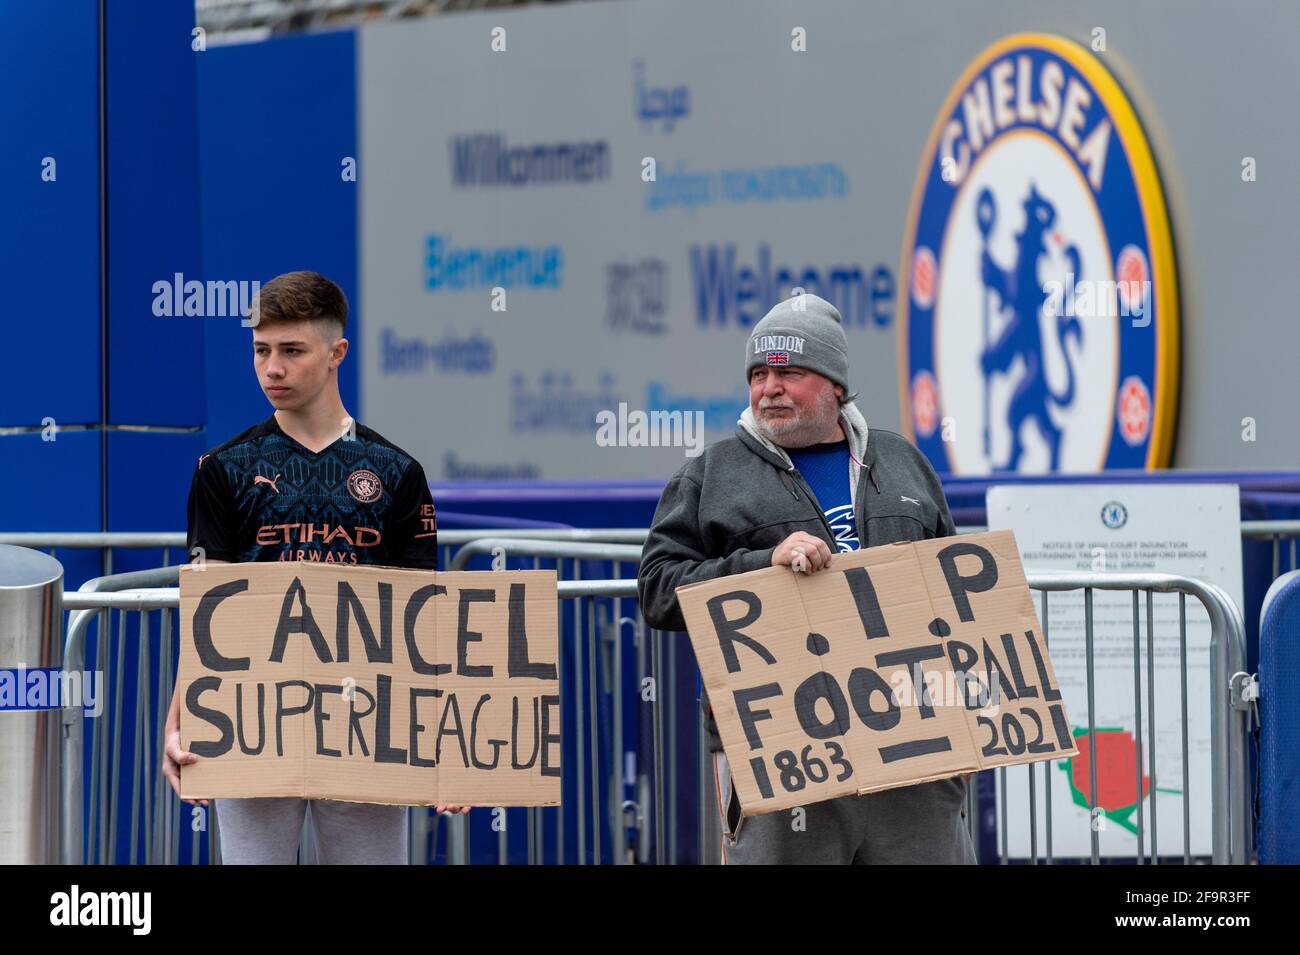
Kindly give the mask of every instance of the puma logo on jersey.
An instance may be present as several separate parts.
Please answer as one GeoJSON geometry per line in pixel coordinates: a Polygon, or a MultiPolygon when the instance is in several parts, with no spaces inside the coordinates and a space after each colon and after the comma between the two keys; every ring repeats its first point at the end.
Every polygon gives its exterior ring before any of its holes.
{"type": "Polygon", "coordinates": [[[274,491],[278,494],[279,492],[276,483],[279,479],[281,475],[277,473],[274,479],[268,478],[262,475],[258,475],[254,477],[253,482],[255,485],[259,483],[265,483],[271,486],[274,491]]]}
{"type": "Polygon", "coordinates": [[[920,501],[909,497],[900,495],[901,501],[913,503],[915,505],[920,506],[920,501]]]}

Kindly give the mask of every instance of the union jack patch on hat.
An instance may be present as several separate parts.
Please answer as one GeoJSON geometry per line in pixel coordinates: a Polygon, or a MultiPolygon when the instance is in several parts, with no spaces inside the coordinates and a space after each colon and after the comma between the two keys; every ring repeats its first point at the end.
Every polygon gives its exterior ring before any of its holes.
{"type": "Polygon", "coordinates": [[[766,353],[766,364],[770,366],[777,365],[789,365],[789,351],[770,351],[766,353]]]}

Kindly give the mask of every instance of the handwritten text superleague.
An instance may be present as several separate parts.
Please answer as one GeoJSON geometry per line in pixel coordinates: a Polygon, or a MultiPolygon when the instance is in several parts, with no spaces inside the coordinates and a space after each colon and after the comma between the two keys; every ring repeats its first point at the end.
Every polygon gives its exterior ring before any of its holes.
{"type": "MultiPolygon", "coordinates": [[[[531,662],[525,623],[525,585],[517,582],[509,587],[506,634],[508,654],[507,677],[556,681],[557,693],[536,695],[511,696],[511,739],[479,739],[480,714],[493,698],[491,692],[464,693],[465,682],[458,681],[459,690],[410,685],[406,748],[394,745],[392,675],[376,674],[373,691],[351,680],[325,684],[290,678],[271,685],[276,756],[284,756],[284,720],[311,715],[315,728],[315,754],[342,758],[343,732],[348,755],[372,756],[367,739],[373,740],[373,761],[432,768],[441,763],[445,739],[455,740],[451,750],[465,767],[492,771],[501,761],[501,750],[508,745],[512,770],[532,769],[540,755],[542,776],[560,776],[558,680],[555,663],[531,662]],[[347,703],[346,726],[327,727],[326,700],[334,694],[347,703]],[[436,728],[420,714],[419,701],[443,699],[436,728]]],[[[209,589],[200,600],[193,619],[193,641],[201,663],[209,672],[191,683],[184,699],[189,713],[217,729],[218,739],[192,742],[190,750],[200,757],[219,757],[233,750],[236,739],[245,755],[260,755],[267,743],[267,683],[236,683],[233,722],[227,705],[217,710],[203,704],[204,693],[214,693],[227,704],[228,694],[220,694],[223,678],[212,673],[236,673],[251,669],[251,659],[222,656],[212,639],[212,617],[221,602],[248,589],[248,579],[238,579],[209,589]]],[[[429,678],[452,674],[500,687],[503,681],[495,666],[471,663],[472,646],[485,638],[470,626],[473,605],[496,601],[494,589],[462,588],[449,595],[446,585],[430,584],[414,591],[400,611],[408,666],[399,669],[429,678]],[[458,624],[455,639],[456,664],[427,661],[416,644],[416,625],[422,610],[432,599],[450,599],[456,602],[458,624]]],[[[350,656],[350,638],[355,625],[369,664],[394,664],[392,584],[378,583],[379,629],[378,637],[354,588],[345,580],[338,580],[334,606],[335,642],[333,653],[317,621],[302,584],[296,576],[284,593],[268,659],[282,664],[291,636],[305,637],[322,664],[346,664],[350,656]]]]}

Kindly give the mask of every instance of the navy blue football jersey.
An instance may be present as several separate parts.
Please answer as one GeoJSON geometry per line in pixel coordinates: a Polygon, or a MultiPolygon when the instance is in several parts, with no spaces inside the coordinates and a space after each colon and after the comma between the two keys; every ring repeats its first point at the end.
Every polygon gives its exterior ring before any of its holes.
{"type": "Polygon", "coordinates": [[[436,510],[420,463],[373,430],[358,424],[354,436],[344,435],[319,452],[312,451],[284,432],[273,415],[199,457],[188,498],[188,551],[200,546],[207,558],[236,562],[291,560],[437,569],[436,510]]]}

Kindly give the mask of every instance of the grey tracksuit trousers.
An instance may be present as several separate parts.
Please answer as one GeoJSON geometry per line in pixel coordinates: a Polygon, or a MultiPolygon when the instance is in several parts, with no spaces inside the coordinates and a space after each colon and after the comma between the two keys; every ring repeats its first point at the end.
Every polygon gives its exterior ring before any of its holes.
{"type": "Polygon", "coordinates": [[[309,807],[319,862],[323,864],[371,864],[406,865],[409,860],[408,807],[325,800],[308,800],[292,797],[262,797],[239,799],[220,799],[215,802],[223,864],[252,864],[261,865],[292,864],[296,862],[304,820],[309,807]]]}
{"type": "Polygon", "coordinates": [[[967,786],[961,778],[952,778],[859,796],[842,797],[801,806],[802,814],[785,809],[741,819],[738,800],[732,800],[730,775],[725,769],[725,757],[718,756],[718,793],[728,810],[722,821],[724,863],[729,864],[822,864],[826,865],[975,864],[978,860],[968,831],[965,811],[967,786]],[[736,833],[734,841],[727,836],[736,833]]]}

